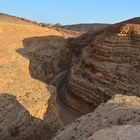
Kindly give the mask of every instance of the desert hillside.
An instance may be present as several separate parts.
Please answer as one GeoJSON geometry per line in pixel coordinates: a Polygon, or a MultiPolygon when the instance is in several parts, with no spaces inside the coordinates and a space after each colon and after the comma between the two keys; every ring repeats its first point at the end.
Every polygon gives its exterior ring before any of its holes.
{"type": "Polygon", "coordinates": [[[81,36],[77,38],[69,40],[69,47],[77,58],[77,61],[74,62],[71,68],[69,73],[66,78],[64,84],[61,89],[62,93],[61,92],[62,97],[66,104],[83,113],[87,113],[92,111],[101,103],[106,101],[111,98],[115,94],[119,94],[140,96],[140,83],[139,79],[140,73],[139,69],[140,63],[139,64],[140,50],[140,43],[139,39],[140,35],[140,24],[118,24],[105,28],[105,29],[95,33],[88,33],[81,36]]]}
{"type": "MultiPolygon", "coordinates": [[[[4,132],[2,132],[8,140],[11,136],[19,138],[24,137],[27,139],[33,136],[34,129],[39,132],[37,129],[41,128],[45,123],[45,116],[47,112],[48,108],[48,101],[51,97],[50,91],[48,89],[46,84],[35,79],[31,77],[31,71],[29,65],[31,62],[28,54],[32,52],[35,48],[33,43],[33,48],[24,45],[24,39],[34,37],[39,38],[39,36],[45,37],[49,36],[57,39],[62,35],[58,32],[50,29],[33,26],[18,25],[10,24],[0,23],[0,40],[1,44],[0,49],[1,53],[0,54],[0,85],[1,83],[0,90],[0,98],[5,98],[5,100],[1,100],[1,111],[0,116],[1,120],[0,127],[4,132]],[[9,109],[15,111],[10,113],[9,109]],[[21,109],[18,109],[18,105],[21,106],[21,109]],[[28,115],[23,112],[24,109],[28,115]],[[10,124],[11,130],[8,130],[10,124]],[[9,134],[6,134],[7,130],[9,131],[9,134]],[[12,101],[10,97],[15,99],[12,101]],[[36,120],[40,122],[36,124],[36,120]],[[17,106],[14,106],[16,101],[17,106]],[[27,136],[28,132],[31,134],[27,136]],[[31,126],[31,120],[33,123],[31,126]],[[7,116],[11,116],[10,118],[7,116]],[[18,132],[11,132],[16,131],[18,132]]],[[[40,52],[43,48],[40,45],[40,52]]]]}
{"type": "Polygon", "coordinates": [[[57,30],[44,27],[44,28],[33,24],[27,21],[21,20],[14,17],[9,16],[5,15],[0,15],[0,43],[1,41],[0,50],[0,101],[1,99],[0,108],[0,129],[2,130],[0,133],[1,139],[22,139],[27,140],[33,138],[33,139],[46,138],[48,139],[56,130],[62,126],[62,123],[59,116],[59,110],[55,102],[56,94],[55,88],[47,84],[53,79],[55,75],[66,69],[69,64],[71,60],[71,56],[70,51],[66,48],[67,44],[65,38],[67,34],[57,30]],[[44,132],[48,131],[47,135],[43,136],[44,132]]]}
{"type": "Polygon", "coordinates": [[[140,137],[139,133],[140,125],[139,126],[140,112],[139,114],[140,108],[139,104],[140,96],[140,70],[139,72],[140,64],[140,29],[139,18],[134,18],[105,28],[99,31],[86,33],[76,38],[72,38],[68,39],[69,48],[73,55],[73,63],[71,67],[64,80],[63,86],[60,86],[60,91],[59,91],[61,99],[65,102],[65,104],[84,115],[72,123],[62,129],[58,132],[53,140],[69,140],[73,139],[78,140],[104,140],[102,139],[109,140],[125,139],[132,140],[138,140],[140,137]]]}
{"type": "Polygon", "coordinates": [[[62,35],[66,38],[72,37],[76,36],[74,37],[81,35],[81,33],[77,31],[76,33],[76,31],[72,31],[65,29],[55,27],[51,26],[48,26],[46,23],[45,25],[37,22],[35,21],[34,21],[24,18],[14,16],[2,13],[0,13],[0,23],[5,23],[3,24],[7,23],[11,24],[24,25],[29,25],[34,26],[45,27],[50,29],[57,30],[59,33],[60,31],[62,35]]]}
{"type": "MultiPolygon", "coordinates": [[[[97,140],[116,140],[120,138],[131,140],[140,140],[139,132],[140,128],[140,41],[140,29],[139,18],[132,19],[103,28],[102,26],[98,31],[90,27],[91,31],[83,34],[81,33],[54,27],[43,27],[37,23],[32,21],[4,14],[0,14],[0,87],[0,140],[51,140],[97,140]]],[[[78,31],[85,32],[83,28],[78,31]]]]}

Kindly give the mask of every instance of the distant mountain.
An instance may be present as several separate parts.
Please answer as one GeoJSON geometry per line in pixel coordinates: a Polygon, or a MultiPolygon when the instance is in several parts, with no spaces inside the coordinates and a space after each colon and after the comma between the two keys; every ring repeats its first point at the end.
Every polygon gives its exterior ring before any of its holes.
{"type": "Polygon", "coordinates": [[[65,70],[70,65],[71,59],[71,52],[67,47],[67,43],[65,37],[73,36],[77,34],[71,31],[67,31],[67,32],[62,29],[58,29],[47,27],[48,26],[43,27],[39,24],[35,22],[21,18],[4,14],[0,14],[0,140],[22,139],[27,140],[31,139],[36,140],[42,139],[47,139],[53,135],[56,130],[62,126],[62,123],[57,112],[57,107],[55,104],[55,88],[49,86],[46,82],[51,81],[59,73],[65,70]]]}
{"type": "Polygon", "coordinates": [[[62,28],[69,30],[81,32],[95,31],[96,31],[105,27],[109,26],[111,24],[105,24],[95,23],[93,24],[80,24],[68,25],[62,26],[62,28]]]}
{"type": "Polygon", "coordinates": [[[126,20],[120,23],[124,23],[135,24],[140,24],[140,17],[136,17],[134,18],[133,18],[126,20]]]}

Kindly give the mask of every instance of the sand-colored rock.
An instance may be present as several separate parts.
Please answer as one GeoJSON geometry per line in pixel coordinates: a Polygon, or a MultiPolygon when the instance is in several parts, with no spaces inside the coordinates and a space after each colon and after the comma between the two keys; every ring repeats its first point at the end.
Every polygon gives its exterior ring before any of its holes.
{"type": "Polygon", "coordinates": [[[28,19],[18,17],[6,14],[2,13],[0,13],[0,23],[6,23],[15,24],[28,25],[38,25],[38,23],[34,21],[32,21],[28,19]]]}
{"type": "Polygon", "coordinates": [[[87,32],[91,31],[95,32],[104,28],[110,25],[111,24],[107,24],[95,23],[91,24],[93,23],[89,24],[88,23],[86,24],[78,24],[68,25],[62,26],[62,28],[73,31],[83,32],[87,32]]]}
{"type": "MultiPolygon", "coordinates": [[[[6,140],[22,139],[27,139],[31,138],[35,139],[35,137],[33,134],[37,133],[38,135],[39,131],[39,128],[41,128],[41,124],[40,121],[42,120],[32,117],[28,111],[17,101],[15,96],[5,93],[2,94],[0,94],[0,139],[2,140],[6,140]]],[[[36,136],[38,137],[37,134],[36,136]]]]}
{"type": "Polygon", "coordinates": [[[133,96],[116,95],[115,97],[105,103],[102,103],[100,106],[96,108],[94,112],[88,114],[83,116],[75,121],[75,122],[62,129],[53,140],[70,140],[72,139],[77,140],[81,140],[90,139],[94,138],[94,134],[98,136],[97,138],[103,138],[98,135],[98,131],[100,131],[99,134],[101,134],[106,138],[107,138],[111,140],[116,140],[115,136],[119,135],[119,133],[125,137],[125,134],[127,135],[132,129],[132,139],[136,133],[137,134],[135,138],[139,138],[140,134],[138,132],[139,128],[139,126],[137,130],[137,125],[140,125],[140,98],[133,96]],[[130,128],[125,127],[125,125],[134,125],[134,127],[130,128]],[[112,129],[113,126],[122,126],[122,128],[118,128],[112,129]],[[107,129],[105,132],[101,130],[103,129],[107,129]],[[112,137],[114,133],[114,139],[111,139],[112,137]],[[109,138],[108,133],[111,134],[109,138]],[[115,130],[119,130],[116,132],[115,134],[115,130]],[[127,131],[123,134],[122,132],[124,132],[127,131]],[[134,129],[134,134],[133,132],[134,129]]]}
{"type": "MultiPolygon", "coordinates": [[[[39,24],[25,19],[14,17],[8,15],[0,14],[0,91],[0,136],[1,140],[36,140],[40,139],[42,140],[51,139],[58,129],[62,127],[62,123],[67,124],[71,122],[76,118],[83,114],[93,111],[99,104],[106,101],[116,94],[136,95],[134,97],[118,95],[114,98],[106,103],[99,106],[94,112],[82,117],[72,124],[68,126],[53,139],[67,140],[72,139],[84,139],[93,138],[94,133],[104,128],[107,137],[109,132],[113,132],[118,129],[125,131],[124,128],[114,128],[111,126],[124,125],[139,125],[140,115],[140,99],[136,96],[140,96],[140,74],[139,70],[140,66],[140,47],[140,28],[139,24],[118,24],[95,33],[87,33],[75,39],[69,39],[66,42],[65,38],[78,36],[79,33],[68,31],[53,27],[43,27],[39,24]],[[45,84],[47,82],[53,83],[56,87],[45,84]],[[63,71],[70,66],[71,66],[71,70],[63,71]],[[112,129],[106,132],[107,127],[112,127],[112,129]],[[57,102],[61,107],[61,112],[58,107],[57,102]],[[58,97],[56,100],[56,93],[58,90],[58,97]],[[60,115],[62,119],[61,122],[60,115]]],[[[127,132],[129,132],[131,128],[128,128],[127,132]]]]}
{"type": "MultiPolygon", "coordinates": [[[[42,69],[43,64],[43,60],[50,65],[46,68],[46,72],[53,68],[55,73],[55,68],[58,67],[57,72],[60,71],[59,66],[60,68],[63,61],[65,65],[67,55],[65,59],[65,42],[63,38],[61,33],[57,31],[52,29],[34,26],[0,23],[0,43],[1,41],[0,50],[0,94],[0,98],[2,95],[1,108],[0,106],[1,112],[0,114],[1,118],[0,128],[2,129],[2,134],[0,130],[0,135],[5,136],[5,139],[11,135],[11,139],[18,137],[17,139],[22,139],[23,134],[26,139],[35,134],[36,138],[42,133],[43,129],[48,130],[44,132],[47,138],[51,130],[47,128],[50,128],[55,130],[61,127],[61,122],[59,122],[59,114],[54,102],[53,97],[48,89],[48,85],[47,85],[39,80],[45,80],[38,77],[34,77],[32,67],[29,66],[32,65],[32,61],[39,63],[34,64],[34,67],[42,69]],[[14,129],[15,126],[18,132],[15,132],[14,136],[8,133],[9,129],[14,129]],[[3,100],[3,93],[6,93],[8,99],[3,100]],[[27,44],[23,41],[32,39],[31,40],[30,44],[27,44]],[[36,130],[40,129],[39,133],[34,132],[34,126],[36,130]],[[64,54],[62,60],[60,57],[61,54],[64,54]],[[51,60],[51,58],[56,60],[55,62],[51,60]],[[38,124],[34,125],[34,121],[36,124],[36,119],[38,124]],[[30,60],[30,54],[33,55],[30,60]],[[53,102],[48,103],[50,99],[53,102]],[[51,38],[54,42],[55,43],[51,42],[51,38]],[[45,59],[38,59],[42,57],[45,59]],[[57,65],[53,65],[54,62],[57,65]],[[47,113],[49,107],[49,113],[47,113]],[[39,125],[41,127],[35,127],[39,125]],[[33,120],[33,125],[31,124],[33,120]],[[24,124],[26,125],[24,129],[24,124]],[[47,45],[47,41],[49,42],[47,45]],[[3,135],[4,131],[5,135],[3,135]],[[51,116],[51,123],[50,121],[51,116]],[[57,41],[54,41],[56,39],[57,41]],[[49,125],[52,124],[52,126],[49,125]]],[[[47,76],[47,72],[44,76],[46,78],[47,76]]]]}
{"type": "Polygon", "coordinates": [[[52,26],[49,26],[46,24],[39,23],[35,21],[33,21],[29,19],[19,17],[15,16],[2,13],[0,13],[0,23],[6,24],[5,23],[20,25],[24,25],[35,26],[43,27],[55,30],[61,33],[63,37],[67,38],[71,37],[75,37],[81,35],[81,33],[74,31],[72,31],[56,27],[52,26]]]}
{"type": "Polygon", "coordinates": [[[125,125],[123,126],[116,126],[109,128],[104,129],[97,132],[92,136],[87,139],[90,140],[119,140],[117,139],[126,140],[139,140],[140,138],[140,133],[139,135],[140,129],[140,125],[125,125]]]}
{"type": "Polygon", "coordinates": [[[134,24],[140,24],[140,17],[136,17],[132,18],[122,22],[120,23],[128,23],[131,24],[129,23],[134,24]]]}
{"type": "Polygon", "coordinates": [[[83,35],[78,38],[70,40],[70,47],[77,59],[73,64],[69,73],[65,81],[65,85],[61,89],[62,93],[62,97],[66,104],[82,113],[87,113],[93,111],[100,103],[104,102],[112,97],[113,95],[118,94],[131,95],[140,96],[140,36],[140,24],[118,24],[109,27],[101,31],[94,33],[88,33],[83,35]]]}
{"type": "Polygon", "coordinates": [[[40,80],[48,82],[52,80],[57,74],[66,69],[69,65],[71,61],[71,54],[67,47],[67,44],[63,36],[59,36],[51,35],[50,36],[38,37],[33,37],[25,39],[23,41],[24,48],[17,50],[17,51],[25,57],[28,57],[30,61],[29,67],[31,76],[36,79],[40,79],[40,80]]]}

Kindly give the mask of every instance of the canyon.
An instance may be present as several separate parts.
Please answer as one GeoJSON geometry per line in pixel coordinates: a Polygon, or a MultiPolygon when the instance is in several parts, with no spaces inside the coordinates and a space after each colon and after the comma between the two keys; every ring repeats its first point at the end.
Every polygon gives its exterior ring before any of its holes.
{"type": "MultiPolygon", "coordinates": [[[[25,24],[17,18],[16,22],[14,18],[15,23],[11,23],[11,19],[14,17],[9,17],[10,20],[4,19],[2,16],[3,22],[0,23],[0,40],[1,44],[0,49],[0,85],[0,97],[1,101],[0,108],[0,121],[1,119],[0,128],[1,132],[0,133],[1,139],[36,139],[43,138],[43,139],[51,137],[54,132],[63,125],[61,120],[59,116],[59,110],[55,102],[56,94],[55,87],[49,85],[49,81],[53,79],[56,74],[66,69],[70,62],[71,57],[70,52],[66,47],[66,43],[64,34],[54,29],[47,28],[32,24],[30,25],[25,24]],[[42,132],[45,133],[48,132],[48,134],[43,136],[42,132]]],[[[71,32],[72,37],[74,32],[71,32]]]]}
{"type": "Polygon", "coordinates": [[[93,111],[99,104],[106,101],[116,94],[131,95],[140,96],[140,82],[139,78],[140,74],[139,67],[140,69],[140,43],[139,39],[140,35],[140,25],[131,23],[127,24],[125,23],[113,25],[95,33],[87,33],[77,38],[69,40],[69,44],[70,44],[69,48],[73,51],[76,58],[75,62],[73,63],[68,75],[66,76],[64,84],[61,89],[63,97],[62,97],[66,104],[67,104],[83,114],[93,111]]]}
{"type": "Polygon", "coordinates": [[[0,14],[0,86],[0,136],[1,140],[50,140],[48,139],[57,140],[100,140],[104,139],[117,140],[118,138],[139,140],[140,138],[139,132],[140,130],[140,44],[140,18],[136,18],[105,27],[85,33],[78,32],[56,27],[45,26],[33,21],[4,14],[0,14]]]}

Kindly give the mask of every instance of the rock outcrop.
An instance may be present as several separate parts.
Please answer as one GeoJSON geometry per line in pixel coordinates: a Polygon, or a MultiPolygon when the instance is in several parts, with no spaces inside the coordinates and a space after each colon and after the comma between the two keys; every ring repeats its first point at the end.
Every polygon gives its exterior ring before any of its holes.
{"type": "MultiPolygon", "coordinates": [[[[49,98],[49,101],[45,103],[47,108],[43,108],[40,111],[44,112],[43,118],[42,119],[32,116],[28,110],[17,100],[16,96],[11,95],[7,93],[1,93],[0,96],[0,139],[3,140],[27,140],[34,139],[32,140],[45,139],[50,139],[62,125],[59,115],[58,109],[55,103],[54,98],[55,100],[55,96],[52,92],[52,94],[49,98]],[[50,120],[51,118],[51,122],[50,120]]],[[[44,106],[40,106],[40,108],[42,107],[44,106]]],[[[38,104],[39,106],[39,103],[35,103],[38,104]]]]}
{"type": "Polygon", "coordinates": [[[108,27],[105,29],[95,33],[89,33],[85,34],[78,38],[74,39],[70,41],[70,46],[69,46],[76,56],[77,60],[73,64],[70,71],[65,80],[64,84],[61,88],[62,93],[61,94],[62,98],[66,104],[84,114],[92,111],[101,103],[106,101],[116,94],[131,95],[140,96],[140,70],[139,72],[140,66],[140,24],[128,24],[122,23],[124,24],[118,24],[108,27]]]}
{"type": "Polygon", "coordinates": [[[32,21],[28,19],[18,17],[6,14],[2,13],[0,13],[0,23],[6,23],[15,24],[28,25],[38,25],[38,23],[34,21],[32,21]]]}
{"type": "MultiPolygon", "coordinates": [[[[87,139],[91,139],[104,137],[106,134],[106,139],[112,138],[111,131],[112,133],[116,130],[128,133],[131,131],[132,135],[137,135],[137,130],[139,130],[140,120],[140,99],[135,96],[140,96],[140,25],[138,24],[130,24],[120,23],[94,33],[93,32],[87,33],[77,38],[65,40],[67,37],[80,35],[79,33],[58,29],[54,27],[42,27],[37,23],[20,18],[14,17],[8,15],[0,14],[0,86],[0,140],[39,140],[50,140],[59,128],[72,122],[82,114],[91,113],[78,119],[72,124],[68,126],[54,138],[54,140],[87,139]],[[112,97],[115,97],[106,103],[103,103],[112,97]],[[123,96],[124,95],[133,95],[133,97],[123,96]],[[134,126],[133,132],[131,130],[132,126],[134,126]],[[101,105],[96,109],[95,109],[100,103],[101,105]],[[58,96],[56,97],[56,91],[58,96]]],[[[114,138],[123,133],[114,133],[114,138]]]]}
{"type": "Polygon", "coordinates": [[[29,58],[30,62],[29,67],[30,73],[33,78],[48,82],[52,80],[57,74],[64,70],[70,65],[71,61],[71,54],[67,47],[66,48],[67,44],[65,38],[61,36],[49,35],[51,36],[41,37],[33,37],[25,39],[23,41],[24,48],[23,48],[16,51],[20,53],[24,56],[29,58]]]}
{"type": "Polygon", "coordinates": [[[98,107],[96,108],[94,112],[88,114],[83,116],[75,121],[75,122],[67,126],[61,130],[53,140],[72,140],[70,139],[80,140],[89,139],[89,140],[97,138],[100,140],[102,140],[103,137],[110,140],[116,140],[115,138],[119,135],[123,137],[123,136],[127,138],[129,135],[128,134],[131,130],[131,138],[140,138],[139,132],[140,120],[140,99],[139,97],[131,96],[117,95],[105,103],[103,103],[98,107]],[[126,125],[131,125],[135,127],[128,126],[126,125]],[[114,139],[110,139],[113,137],[114,135],[114,139]],[[138,127],[136,126],[139,125],[138,127]],[[116,130],[117,130],[119,131],[115,131],[116,130]],[[136,137],[135,136],[137,133],[136,137]]]}
{"type": "Polygon", "coordinates": [[[62,70],[69,64],[70,60],[69,52],[65,45],[66,45],[65,41],[61,33],[55,30],[47,28],[43,28],[38,26],[32,26],[2,23],[0,23],[0,41],[1,43],[0,50],[0,100],[1,98],[0,105],[0,132],[1,140],[8,139],[21,139],[19,140],[37,139],[37,140],[43,137],[49,139],[56,131],[63,126],[59,117],[59,111],[54,100],[55,100],[55,97],[47,84],[42,82],[50,78],[48,73],[51,73],[50,68],[52,71],[52,75],[62,70]],[[41,76],[37,75],[38,74],[42,74],[41,76]],[[3,95],[4,92],[7,95],[3,95]],[[36,76],[34,73],[35,70],[36,76]],[[42,70],[46,70],[45,72],[42,70]]]}

